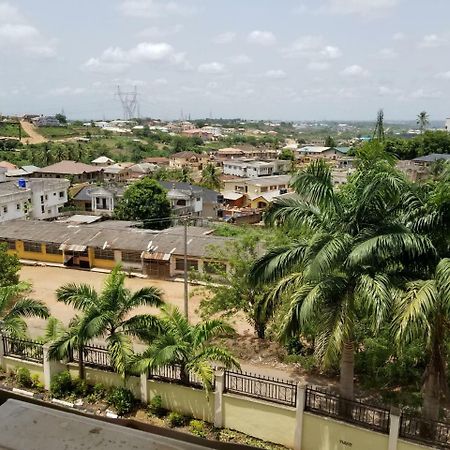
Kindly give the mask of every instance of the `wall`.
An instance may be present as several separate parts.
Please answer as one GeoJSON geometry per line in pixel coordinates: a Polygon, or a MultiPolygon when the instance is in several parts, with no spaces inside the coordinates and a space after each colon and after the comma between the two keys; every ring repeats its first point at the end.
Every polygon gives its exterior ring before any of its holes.
{"type": "Polygon", "coordinates": [[[423,450],[430,449],[430,447],[429,447],[400,439],[399,438],[398,443],[397,450],[423,450]]]}
{"type": "Polygon", "coordinates": [[[21,259],[46,262],[63,263],[63,255],[61,254],[57,255],[53,254],[46,254],[46,248],[45,244],[41,244],[41,253],[37,252],[28,252],[24,250],[24,245],[23,241],[18,240],[16,243],[16,251],[14,253],[21,259]]]}
{"type": "Polygon", "coordinates": [[[302,450],[381,450],[388,449],[388,435],[378,433],[324,417],[304,412],[303,420],[302,450]]]}
{"type": "Polygon", "coordinates": [[[294,409],[261,401],[229,394],[224,394],[223,399],[223,409],[224,427],[240,431],[254,437],[281,444],[290,447],[294,447],[294,438],[296,418],[296,413],[294,409]]]}
{"type": "Polygon", "coordinates": [[[3,359],[2,366],[5,372],[15,371],[18,367],[24,367],[29,369],[31,376],[38,374],[39,379],[43,384],[44,380],[44,376],[43,365],[39,363],[36,363],[28,361],[21,360],[5,356],[1,359],[3,359]]]}
{"type": "Polygon", "coordinates": [[[149,399],[152,399],[155,395],[160,395],[162,399],[163,407],[169,410],[176,411],[193,417],[210,422],[214,422],[214,396],[212,393],[207,396],[205,391],[170,383],[165,383],[154,380],[148,380],[148,385],[149,399]]]}

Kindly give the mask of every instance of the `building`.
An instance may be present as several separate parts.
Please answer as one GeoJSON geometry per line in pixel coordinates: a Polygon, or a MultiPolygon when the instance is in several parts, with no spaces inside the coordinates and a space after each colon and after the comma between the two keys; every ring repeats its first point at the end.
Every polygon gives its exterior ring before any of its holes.
{"type": "Polygon", "coordinates": [[[289,171],[291,166],[291,162],[284,160],[260,161],[246,159],[236,160],[228,160],[223,162],[223,173],[226,175],[231,175],[239,177],[251,178],[269,176],[285,173],[289,171]]]}
{"type": "Polygon", "coordinates": [[[23,179],[11,181],[5,181],[4,172],[0,176],[0,222],[5,222],[10,220],[31,218],[38,219],[49,219],[58,217],[61,209],[68,201],[67,191],[70,183],[65,179],[54,179],[50,180],[36,179],[23,179]]]}
{"type": "Polygon", "coordinates": [[[445,130],[450,132],[450,118],[446,118],[445,126],[445,130]]]}
{"type": "Polygon", "coordinates": [[[275,176],[259,178],[253,178],[229,180],[224,181],[224,188],[222,192],[225,196],[226,193],[233,192],[241,194],[247,194],[251,195],[258,194],[262,194],[275,191],[282,193],[288,192],[290,189],[289,185],[291,179],[291,175],[278,175],[280,176],[275,176]]]}
{"type": "Polygon", "coordinates": [[[108,157],[104,156],[101,156],[91,161],[91,164],[95,166],[99,166],[103,167],[106,166],[110,166],[114,164],[115,162],[115,161],[108,157]]]}
{"type": "Polygon", "coordinates": [[[170,161],[169,158],[165,157],[147,157],[141,162],[144,163],[154,164],[160,167],[163,166],[169,166],[170,161]]]}
{"type": "Polygon", "coordinates": [[[61,126],[61,124],[57,118],[53,116],[40,116],[38,117],[32,118],[31,121],[34,125],[38,127],[51,126],[57,127],[61,126]]]}
{"type": "Polygon", "coordinates": [[[450,154],[441,154],[434,153],[424,156],[417,157],[412,160],[415,165],[423,167],[428,167],[430,166],[437,161],[441,160],[446,161],[450,161],[450,154]]]}
{"type": "Polygon", "coordinates": [[[68,160],[62,161],[35,171],[33,176],[41,178],[68,178],[74,183],[90,182],[101,181],[103,178],[103,168],[68,160]]]}
{"type": "Polygon", "coordinates": [[[195,153],[191,151],[185,151],[177,153],[170,156],[169,167],[175,169],[181,169],[185,167],[188,167],[192,169],[202,170],[205,165],[209,162],[209,155],[205,153],[195,153]]]}
{"type": "Polygon", "coordinates": [[[305,146],[295,150],[297,158],[304,162],[308,162],[312,160],[320,158],[330,160],[335,160],[345,155],[348,149],[347,147],[341,149],[337,148],[320,146],[305,146]]]}
{"type": "Polygon", "coordinates": [[[125,189],[126,188],[114,186],[101,186],[87,185],[78,190],[73,195],[71,202],[79,211],[86,211],[91,212],[96,215],[100,215],[111,216],[118,202],[123,196],[125,189]]]}
{"type": "Polygon", "coordinates": [[[199,194],[199,192],[193,189],[184,189],[170,188],[167,193],[167,197],[171,203],[172,211],[178,216],[182,216],[186,215],[198,217],[202,215],[203,205],[202,198],[199,194]]]}
{"type": "MultiPolygon", "coordinates": [[[[179,276],[184,272],[184,226],[172,227],[165,230],[148,230],[129,227],[129,222],[108,221],[79,225],[55,221],[50,222],[13,220],[8,222],[0,223],[0,242],[7,242],[10,254],[15,254],[22,260],[54,263],[71,267],[112,269],[117,263],[121,263],[125,269],[140,272],[150,277],[167,278],[179,276]]],[[[211,247],[225,248],[232,238],[212,236],[212,230],[199,227],[188,227],[187,256],[189,270],[208,271],[208,263],[215,261],[211,257],[211,247]]]]}
{"type": "Polygon", "coordinates": [[[13,178],[22,177],[29,177],[33,175],[38,169],[39,171],[39,167],[31,165],[27,165],[25,166],[21,166],[20,168],[12,169],[11,169],[6,172],[6,176],[9,177],[15,177],[13,178]]]}
{"type": "Polygon", "coordinates": [[[131,166],[133,166],[133,163],[117,163],[103,168],[103,178],[106,182],[119,183],[123,183],[127,181],[133,177],[132,171],[131,170],[131,166]]]}

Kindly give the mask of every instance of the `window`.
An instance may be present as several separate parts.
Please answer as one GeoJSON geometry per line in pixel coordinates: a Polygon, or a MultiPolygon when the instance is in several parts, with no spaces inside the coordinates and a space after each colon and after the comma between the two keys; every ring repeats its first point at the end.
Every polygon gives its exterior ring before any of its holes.
{"type": "MultiPolygon", "coordinates": [[[[198,261],[196,260],[188,259],[187,262],[187,270],[198,270],[198,261]]],[[[177,257],[176,262],[176,270],[183,271],[184,271],[184,260],[183,258],[179,259],[177,257]]]]}
{"type": "Polygon", "coordinates": [[[41,250],[41,245],[40,243],[32,242],[24,242],[24,250],[27,252],[34,252],[41,253],[42,249],[41,250]]]}
{"type": "Polygon", "coordinates": [[[267,186],[265,187],[261,187],[260,192],[263,193],[267,192],[268,190],[267,186]]]}
{"type": "Polygon", "coordinates": [[[56,196],[56,192],[55,193],[54,191],[53,196],[56,196]]]}
{"type": "Polygon", "coordinates": [[[59,250],[60,245],[58,244],[46,244],[46,253],[49,254],[62,254],[62,252],[63,251],[59,250]]]}
{"type": "Polygon", "coordinates": [[[45,206],[43,205],[41,205],[41,213],[44,214],[45,212],[45,206]]]}
{"type": "Polygon", "coordinates": [[[41,195],[40,198],[40,202],[43,203],[44,203],[44,196],[41,195]]]}
{"type": "Polygon", "coordinates": [[[110,249],[105,249],[95,248],[94,250],[94,254],[96,259],[113,260],[114,260],[114,251],[110,249]]]}
{"type": "MultiPolygon", "coordinates": [[[[65,192],[61,191],[59,193],[59,198],[64,198],[64,193],[65,192]]],[[[56,196],[56,193],[55,194],[56,196]]]]}
{"type": "Polygon", "coordinates": [[[176,205],[179,206],[186,206],[186,200],[182,199],[180,199],[176,201],[176,205]]]}
{"type": "Polygon", "coordinates": [[[48,200],[48,195],[46,193],[45,198],[45,200],[48,200]]]}
{"type": "Polygon", "coordinates": [[[137,263],[141,263],[141,252],[137,251],[122,251],[122,261],[127,262],[137,263]]]}
{"type": "Polygon", "coordinates": [[[8,208],[9,207],[5,206],[3,208],[3,213],[7,214],[8,212],[8,208]]]}
{"type": "Polygon", "coordinates": [[[21,209],[21,205],[19,203],[16,205],[16,209],[19,210],[21,209]]]}
{"type": "Polygon", "coordinates": [[[2,244],[7,244],[9,250],[15,250],[16,249],[15,240],[9,239],[2,239],[0,242],[2,244]]]}

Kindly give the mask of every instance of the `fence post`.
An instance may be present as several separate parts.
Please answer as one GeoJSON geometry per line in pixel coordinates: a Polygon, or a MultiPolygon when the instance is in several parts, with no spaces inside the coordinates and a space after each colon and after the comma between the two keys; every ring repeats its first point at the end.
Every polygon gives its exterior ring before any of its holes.
{"type": "Polygon", "coordinates": [[[303,415],[305,406],[306,396],[306,385],[300,381],[297,385],[296,413],[296,422],[294,438],[294,450],[301,450],[302,446],[303,426],[303,415]]]}
{"type": "Polygon", "coordinates": [[[214,406],[214,426],[217,428],[222,428],[224,424],[223,415],[223,394],[225,387],[225,372],[222,370],[216,370],[214,374],[215,378],[214,406]]]}
{"type": "Polygon", "coordinates": [[[56,374],[62,371],[67,370],[65,364],[60,362],[61,361],[50,360],[48,355],[50,346],[47,344],[43,344],[43,368],[44,382],[44,386],[46,390],[50,390],[50,385],[52,377],[56,374]]]}
{"type": "Polygon", "coordinates": [[[390,411],[390,420],[389,435],[389,439],[388,450],[397,450],[397,445],[399,436],[400,428],[400,417],[401,413],[399,408],[392,407],[390,411]]]}
{"type": "Polygon", "coordinates": [[[146,371],[140,374],[140,390],[141,402],[145,404],[149,402],[148,381],[148,376],[146,371]]]}
{"type": "Polygon", "coordinates": [[[3,358],[5,354],[4,341],[4,335],[2,334],[0,334],[0,364],[3,369],[5,369],[5,365],[4,360],[3,358]]]}

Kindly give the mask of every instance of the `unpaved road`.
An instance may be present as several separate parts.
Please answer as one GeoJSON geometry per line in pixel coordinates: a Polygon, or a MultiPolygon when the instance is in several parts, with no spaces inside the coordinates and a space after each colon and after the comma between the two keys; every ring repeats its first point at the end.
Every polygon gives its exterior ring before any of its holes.
{"type": "Polygon", "coordinates": [[[37,144],[44,143],[48,141],[48,139],[47,139],[36,131],[36,127],[34,125],[27,121],[22,120],[20,123],[23,129],[28,135],[28,137],[24,137],[21,142],[27,144],[37,144]]]}

